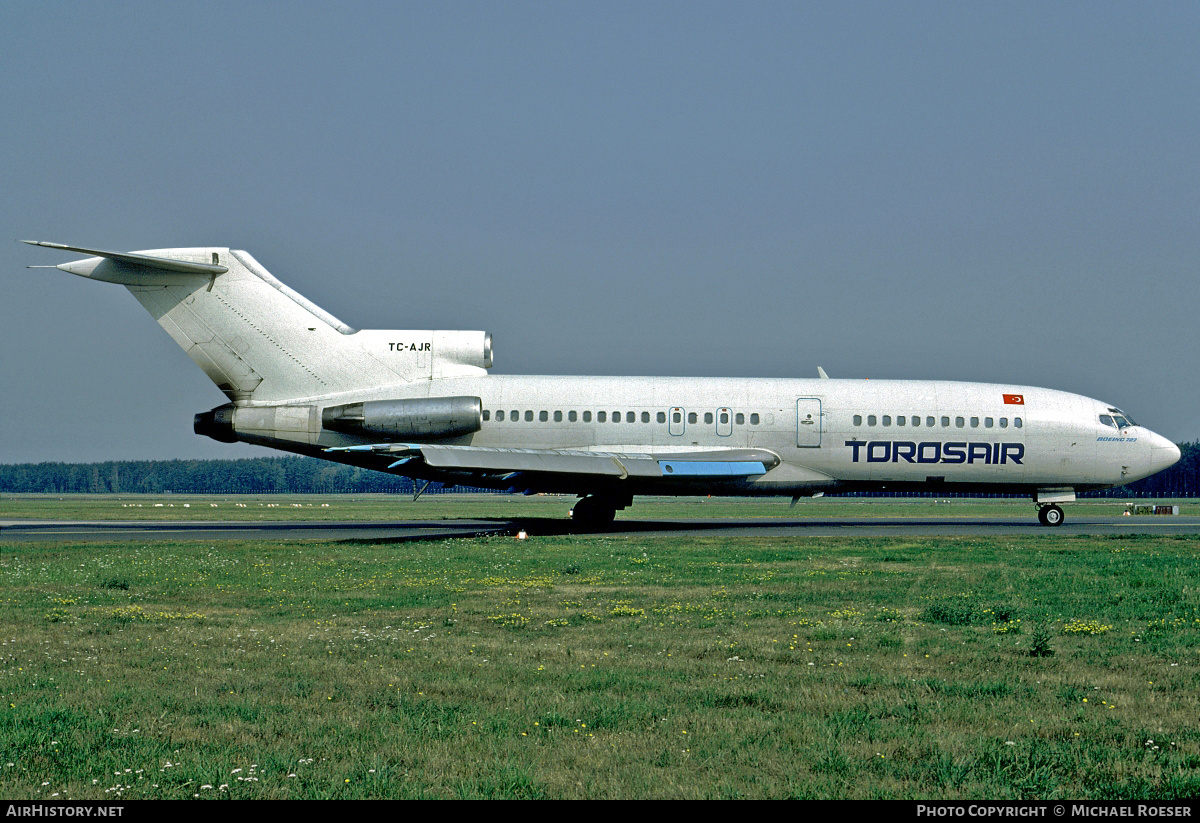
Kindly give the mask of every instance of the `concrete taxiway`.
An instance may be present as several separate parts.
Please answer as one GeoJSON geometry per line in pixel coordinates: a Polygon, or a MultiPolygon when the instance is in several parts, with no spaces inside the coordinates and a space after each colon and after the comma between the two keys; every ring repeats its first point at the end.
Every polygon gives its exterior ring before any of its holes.
{"type": "MultiPolygon", "coordinates": [[[[569,520],[554,518],[519,518],[515,519],[465,519],[431,521],[333,522],[292,521],[254,522],[221,521],[201,522],[140,521],[50,521],[12,520],[0,521],[0,541],[101,542],[171,540],[343,540],[392,542],[472,537],[486,535],[515,535],[522,530],[531,537],[582,533],[569,520]]],[[[976,536],[1028,535],[1049,536],[1139,534],[1200,536],[1200,517],[1164,516],[1135,517],[1078,517],[1055,529],[1016,519],[961,518],[715,519],[655,519],[619,518],[606,533],[613,535],[674,536],[714,535],[776,537],[859,537],[976,536]]]]}

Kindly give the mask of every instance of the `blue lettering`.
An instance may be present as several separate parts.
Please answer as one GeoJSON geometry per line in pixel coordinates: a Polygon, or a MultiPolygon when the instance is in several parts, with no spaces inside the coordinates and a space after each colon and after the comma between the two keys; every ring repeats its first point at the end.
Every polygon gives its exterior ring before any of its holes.
{"type": "Polygon", "coordinates": [[[889,462],[892,445],[890,441],[875,441],[869,443],[867,449],[867,462],[889,462]],[[883,452],[880,457],[875,454],[876,447],[883,447],[883,452]]]}
{"type": "Polygon", "coordinates": [[[917,461],[920,463],[936,463],[941,461],[941,442],[923,442],[918,446],[917,455],[917,461]],[[927,453],[932,448],[932,454],[927,453]]]}
{"type": "Polygon", "coordinates": [[[1018,443],[1001,443],[1002,450],[1001,455],[1001,463],[1005,463],[1010,459],[1017,464],[1022,464],[1024,449],[1023,445],[1018,443]]]}
{"type": "Polygon", "coordinates": [[[966,458],[965,449],[967,444],[964,442],[952,442],[943,445],[943,455],[942,462],[955,464],[965,462],[966,458]]]}
{"type": "Polygon", "coordinates": [[[899,462],[899,458],[904,458],[908,463],[914,463],[914,456],[916,452],[916,443],[904,441],[893,442],[892,455],[892,462],[899,462]]]}
{"type": "Polygon", "coordinates": [[[1024,444],[1001,442],[970,442],[962,441],[943,443],[932,441],[917,443],[910,441],[852,441],[844,441],[844,445],[851,449],[851,462],[857,463],[862,461],[862,454],[865,450],[865,461],[872,463],[900,462],[929,464],[936,463],[960,464],[964,463],[1003,464],[1011,463],[1023,465],[1024,444]]]}
{"type": "Polygon", "coordinates": [[[990,444],[984,443],[971,443],[968,447],[968,462],[973,463],[978,458],[982,460],[985,464],[991,463],[991,448],[990,444]]]}

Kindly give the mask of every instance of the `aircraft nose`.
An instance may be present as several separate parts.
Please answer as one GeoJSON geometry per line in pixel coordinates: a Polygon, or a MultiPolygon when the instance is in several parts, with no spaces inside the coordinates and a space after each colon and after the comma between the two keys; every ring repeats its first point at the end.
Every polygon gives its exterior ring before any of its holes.
{"type": "Polygon", "coordinates": [[[1161,435],[1151,433],[1151,445],[1150,474],[1156,473],[1172,466],[1180,459],[1181,453],[1177,445],[1161,435]]]}

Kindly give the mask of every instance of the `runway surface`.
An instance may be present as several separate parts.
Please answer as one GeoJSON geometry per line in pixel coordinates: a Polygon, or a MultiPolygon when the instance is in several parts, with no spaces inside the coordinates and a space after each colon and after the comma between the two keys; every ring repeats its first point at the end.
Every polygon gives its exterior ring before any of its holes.
{"type": "MultiPolygon", "coordinates": [[[[569,520],[556,518],[525,518],[521,519],[463,519],[436,521],[334,522],[291,521],[253,522],[221,521],[193,522],[149,521],[50,521],[12,520],[0,521],[0,541],[103,542],[171,540],[346,540],[384,542],[474,537],[484,535],[514,535],[523,530],[531,537],[581,533],[569,520]]],[[[654,519],[621,518],[605,533],[613,535],[671,536],[847,537],[1051,535],[1112,535],[1119,534],[1200,535],[1200,517],[1162,516],[1080,517],[1055,528],[1040,527],[1034,519],[940,518],[738,519],[654,519]]]]}

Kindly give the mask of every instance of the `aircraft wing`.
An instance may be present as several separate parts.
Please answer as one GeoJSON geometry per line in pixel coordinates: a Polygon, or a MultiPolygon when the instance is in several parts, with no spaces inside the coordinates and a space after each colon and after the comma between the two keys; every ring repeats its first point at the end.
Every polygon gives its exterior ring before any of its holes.
{"type": "Polygon", "coordinates": [[[365,452],[396,459],[387,469],[406,468],[417,461],[434,470],[475,474],[492,478],[507,477],[515,481],[522,475],[553,475],[586,476],[622,479],[633,477],[664,479],[676,477],[682,480],[712,478],[738,479],[762,475],[780,463],[780,457],[766,449],[740,448],[697,451],[666,451],[658,453],[631,453],[587,450],[499,448],[447,445],[405,444],[378,444],[333,448],[325,451],[365,452]]]}

